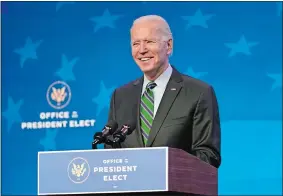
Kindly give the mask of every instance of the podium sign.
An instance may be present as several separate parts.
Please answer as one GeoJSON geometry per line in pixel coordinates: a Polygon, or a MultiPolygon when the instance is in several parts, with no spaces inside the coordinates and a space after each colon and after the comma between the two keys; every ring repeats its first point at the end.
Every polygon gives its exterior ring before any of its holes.
{"type": "Polygon", "coordinates": [[[38,154],[38,195],[67,194],[109,193],[130,192],[143,192],[164,191],[168,190],[168,147],[156,147],[154,148],[140,148],[118,149],[105,149],[74,151],[62,151],[40,152],[38,154]]]}

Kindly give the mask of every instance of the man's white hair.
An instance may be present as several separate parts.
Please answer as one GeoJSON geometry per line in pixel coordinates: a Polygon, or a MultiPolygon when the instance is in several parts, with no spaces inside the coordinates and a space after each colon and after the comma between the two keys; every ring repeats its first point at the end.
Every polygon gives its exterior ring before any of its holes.
{"type": "Polygon", "coordinates": [[[163,39],[167,40],[166,41],[170,39],[173,39],[172,33],[168,23],[167,22],[163,17],[156,15],[146,15],[138,18],[133,22],[132,27],[136,24],[140,23],[141,22],[145,22],[150,21],[159,23],[158,24],[157,29],[161,31],[163,39]]]}

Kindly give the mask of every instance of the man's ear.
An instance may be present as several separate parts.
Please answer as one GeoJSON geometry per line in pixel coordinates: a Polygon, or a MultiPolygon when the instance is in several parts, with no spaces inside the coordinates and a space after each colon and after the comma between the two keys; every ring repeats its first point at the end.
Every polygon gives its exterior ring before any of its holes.
{"type": "Polygon", "coordinates": [[[167,43],[167,54],[170,55],[172,54],[173,50],[173,39],[169,39],[167,43]]]}

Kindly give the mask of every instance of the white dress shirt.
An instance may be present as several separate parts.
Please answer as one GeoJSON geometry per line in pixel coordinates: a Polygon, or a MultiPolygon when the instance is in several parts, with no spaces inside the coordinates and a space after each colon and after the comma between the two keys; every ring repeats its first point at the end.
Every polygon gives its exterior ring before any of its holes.
{"type": "MultiPolygon", "coordinates": [[[[162,98],[169,80],[171,76],[172,72],[172,67],[169,65],[167,69],[154,81],[157,85],[152,91],[153,91],[154,97],[154,116],[155,116],[162,98]]],[[[146,76],[144,76],[144,79],[142,91],[141,97],[142,96],[145,90],[148,83],[152,81],[148,80],[146,76]]]]}

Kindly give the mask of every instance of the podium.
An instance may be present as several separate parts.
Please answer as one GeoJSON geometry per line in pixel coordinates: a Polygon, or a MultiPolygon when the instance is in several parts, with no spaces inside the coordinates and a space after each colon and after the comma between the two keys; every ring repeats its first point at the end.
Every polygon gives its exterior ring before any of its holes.
{"type": "Polygon", "coordinates": [[[52,151],[38,152],[38,195],[150,195],[154,196],[161,195],[218,195],[218,187],[217,168],[212,166],[192,155],[180,149],[165,147],[151,147],[149,148],[131,148],[84,150],[60,151],[52,151]]]}

